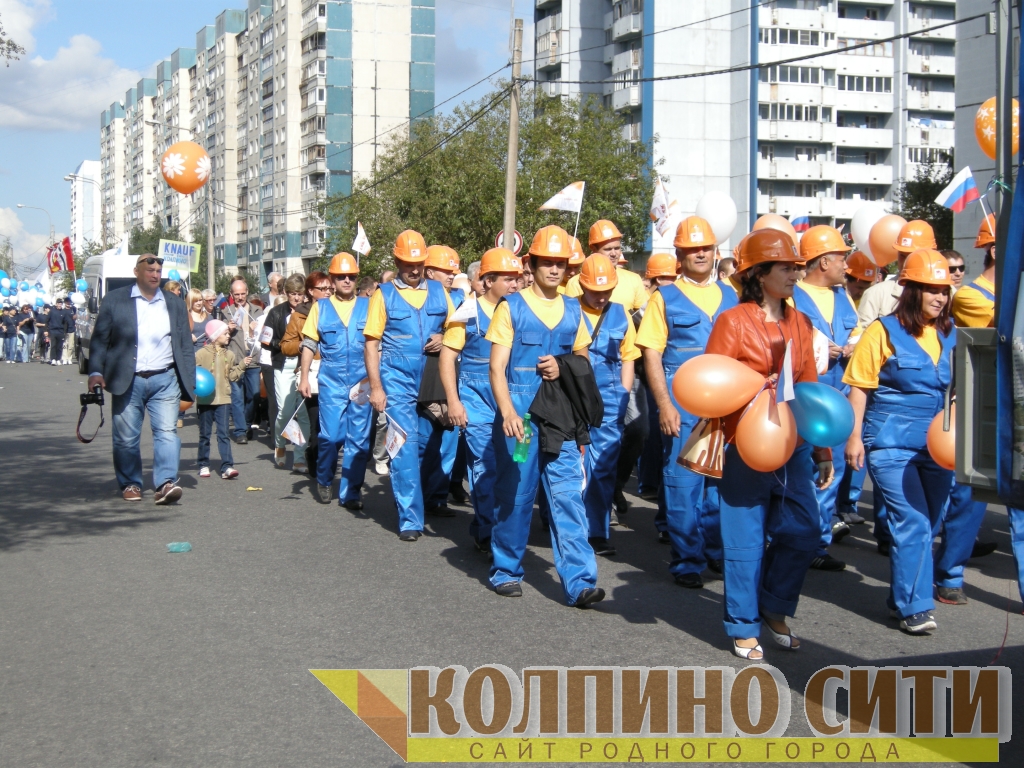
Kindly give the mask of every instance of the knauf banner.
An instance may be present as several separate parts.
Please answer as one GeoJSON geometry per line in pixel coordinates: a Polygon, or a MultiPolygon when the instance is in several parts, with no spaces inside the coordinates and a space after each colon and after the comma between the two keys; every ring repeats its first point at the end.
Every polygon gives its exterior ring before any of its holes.
{"type": "Polygon", "coordinates": [[[160,239],[157,256],[163,259],[162,276],[167,278],[170,270],[176,270],[180,273],[198,272],[200,252],[201,248],[198,244],[160,239]]]}

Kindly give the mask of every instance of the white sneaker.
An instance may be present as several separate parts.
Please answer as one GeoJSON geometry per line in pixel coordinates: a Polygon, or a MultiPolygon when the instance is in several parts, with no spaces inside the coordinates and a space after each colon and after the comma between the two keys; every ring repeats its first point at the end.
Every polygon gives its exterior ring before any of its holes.
{"type": "Polygon", "coordinates": [[[239,476],[239,472],[232,467],[228,467],[220,476],[224,479],[234,479],[239,476]]]}
{"type": "Polygon", "coordinates": [[[54,366],[58,365],[58,361],[52,359],[50,364],[54,366]]]}
{"type": "Polygon", "coordinates": [[[380,476],[389,476],[389,467],[387,463],[378,461],[375,464],[375,472],[380,476]]]}
{"type": "Polygon", "coordinates": [[[199,471],[199,478],[210,478],[211,474],[210,468],[203,466],[199,471]]]}

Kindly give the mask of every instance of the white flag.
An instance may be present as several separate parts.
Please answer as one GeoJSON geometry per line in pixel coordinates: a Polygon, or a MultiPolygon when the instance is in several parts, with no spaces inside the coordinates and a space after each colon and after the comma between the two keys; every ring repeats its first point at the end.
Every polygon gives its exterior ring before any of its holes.
{"type": "Polygon", "coordinates": [[[351,387],[349,393],[349,400],[358,405],[365,405],[369,403],[370,390],[371,390],[368,378],[363,378],[351,387]]]}
{"type": "Polygon", "coordinates": [[[654,196],[650,212],[650,216],[655,225],[656,231],[663,237],[674,229],[678,215],[679,204],[677,200],[672,197],[667,187],[659,177],[656,181],[654,196]]]}
{"type": "Polygon", "coordinates": [[[354,252],[364,256],[370,252],[371,246],[360,222],[357,222],[357,235],[351,247],[354,252]]]}
{"type": "Polygon", "coordinates": [[[388,421],[388,426],[386,434],[385,447],[389,456],[393,460],[407,439],[407,434],[385,411],[384,414],[388,421]]]}
{"type": "Polygon", "coordinates": [[[780,403],[790,401],[795,399],[792,365],[792,341],[788,341],[787,344],[783,362],[779,375],[776,391],[776,403],[780,403]]]}
{"type": "Polygon", "coordinates": [[[584,181],[578,181],[568,186],[551,198],[538,209],[541,210],[559,210],[580,213],[583,199],[585,183],[584,181]]]}
{"type": "Polygon", "coordinates": [[[306,444],[306,439],[296,418],[299,410],[305,406],[305,401],[300,398],[298,406],[292,417],[281,431],[281,436],[285,438],[297,446],[302,446],[306,444]]]}
{"type": "Polygon", "coordinates": [[[477,304],[475,296],[469,296],[448,320],[449,324],[456,322],[467,323],[471,320],[477,318],[477,304]]]}

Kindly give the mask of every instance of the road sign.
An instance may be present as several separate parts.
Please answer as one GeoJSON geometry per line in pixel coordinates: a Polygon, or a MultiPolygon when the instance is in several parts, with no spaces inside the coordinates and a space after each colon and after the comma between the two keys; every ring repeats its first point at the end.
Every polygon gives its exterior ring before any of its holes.
{"type": "MultiPolygon", "coordinates": [[[[513,239],[513,253],[518,256],[523,247],[523,238],[521,234],[518,230],[515,229],[513,239]]],[[[498,234],[495,240],[495,247],[502,247],[504,231],[503,229],[498,234]]]]}

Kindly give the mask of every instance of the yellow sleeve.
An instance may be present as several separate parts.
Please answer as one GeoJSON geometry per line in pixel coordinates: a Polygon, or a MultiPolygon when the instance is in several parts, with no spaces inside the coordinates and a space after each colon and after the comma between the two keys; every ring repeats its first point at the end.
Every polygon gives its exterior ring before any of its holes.
{"type": "Polygon", "coordinates": [[[370,298],[366,324],[364,330],[364,336],[371,338],[378,339],[382,338],[387,319],[386,307],[381,290],[376,290],[370,298]]]}
{"type": "Polygon", "coordinates": [[[514,331],[512,327],[510,313],[507,302],[503,302],[499,303],[492,317],[485,339],[500,346],[511,348],[514,336],[514,331]]]}
{"type": "Polygon", "coordinates": [[[964,286],[953,296],[951,311],[955,324],[960,327],[989,327],[994,317],[994,305],[981,294],[970,286],[964,286]]]}
{"type": "Polygon", "coordinates": [[[581,309],[580,322],[576,338],[573,345],[573,351],[577,351],[587,347],[592,343],[592,337],[589,331],[584,314],[581,309]]]}
{"type": "Polygon", "coordinates": [[[865,389],[877,389],[879,372],[883,364],[894,352],[883,325],[877,320],[870,324],[861,336],[847,365],[843,380],[845,384],[865,389]]]}
{"type": "MultiPolygon", "coordinates": [[[[648,295],[641,278],[638,276],[632,279],[634,283],[634,290],[631,307],[626,307],[632,312],[642,308],[648,301],[648,295]]],[[[635,275],[637,273],[630,273],[635,275]]]]}
{"type": "Polygon", "coordinates": [[[319,338],[317,329],[318,325],[318,316],[319,302],[313,302],[310,310],[302,329],[302,335],[318,342],[319,338]]]}
{"type": "Polygon", "coordinates": [[[448,347],[456,351],[461,351],[465,347],[466,339],[466,324],[462,322],[455,322],[448,325],[444,333],[443,342],[444,346],[448,347]]]}
{"type": "Polygon", "coordinates": [[[626,334],[620,345],[620,357],[623,362],[632,361],[641,357],[641,352],[636,346],[637,331],[631,319],[629,319],[629,313],[627,310],[627,327],[626,334]]]}
{"type": "Polygon", "coordinates": [[[580,287],[579,276],[577,275],[569,279],[564,290],[564,295],[570,297],[577,298],[582,295],[582,288],[580,287]]]}
{"type": "Polygon", "coordinates": [[[651,298],[645,311],[638,331],[636,335],[635,344],[640,347],[654,349],[664,353],[668,339],[668,330],[664,300],[660,291],[655,291],[651,298]]]}
{"type": "Polygon", "coordinates": [[[445,326],[447,326],[449,319],[455,311],[454,305],[452,301],[450,293],[449,294],[446,290],[445,295],[448,309],[445,321],[445,326]]]}

